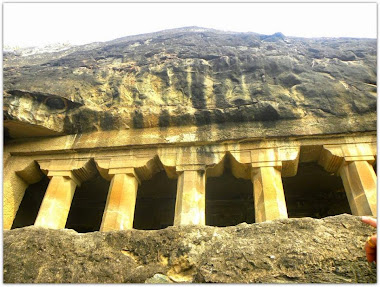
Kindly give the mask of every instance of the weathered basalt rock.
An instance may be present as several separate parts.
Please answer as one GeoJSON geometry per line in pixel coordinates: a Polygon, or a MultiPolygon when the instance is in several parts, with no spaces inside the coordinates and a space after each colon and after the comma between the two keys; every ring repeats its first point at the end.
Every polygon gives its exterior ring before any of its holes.
{"type": "MultiPolygon", "coordinates": [[[[122,38],[112,41],[69,48],[59,52],[24,55],[9,52],[4,55],[4,125],[9,129],[9,136],[14,137],[79,133],[102,130],[193,125],[218,124],[242,122],[272,122],[275,129],[283,129],[282,120],[300,120],[299,125],[318,124],[318,119],[325,118],[344,122],[348,131],[359,122],[365,126],[360,131],[376,130],[376,75],[376,39],[325,38],[311,39],[286,37],[280,33],[272,35],[261,35],[253,33],[235,33],[192,27],[122,38]],[[360,113],[361,119],[355,119],[360,113]]],[[[335,133],[327,128],[326,133],[335,133]]]]}
{"type": "Polygon", "coordinates": [[[4,232],[4,283],[111,283],[136,282],[159,283],[179,282],[276,283],[376,283],[376,265],[367,263],[363,248],[366,237],[375,232],[373,228],[362,223],[358,217],[347,215],[339,215],[318,220],[309,218],[277,220],[258,224],[248,224],[244,223],[231,227],[191,226],[169,227],[165,229],[152,231],[135,230],[79,234],[72,230],[52,230],[34,227],[27,227],[4,232]]]}

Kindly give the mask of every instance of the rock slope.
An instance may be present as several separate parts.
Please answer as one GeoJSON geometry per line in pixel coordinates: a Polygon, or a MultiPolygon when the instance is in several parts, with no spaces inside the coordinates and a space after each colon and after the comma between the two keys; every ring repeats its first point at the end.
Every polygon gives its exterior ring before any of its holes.
{"type": "Polygon", "coordinates": [[[54,52],[28,53],[5,52],[4,57],[4,124],[11,132],[25,125],[43,130],[42,135],[79,133],[104,130],[117,130],[135,128],[161,127],[251,122],[272,122],[276,124],[286,120],[300,120],[299,125],[313,124],[322,118],[343,120],[347,126],[347,131],[358,125],[365,131],[376,129],[376,107],[377,75],[376,67],[377,43],[375,39],[329,38],[313,39],[286,37],[280,33],[269,35],[246,33],[225,32],[209,29],[190,27],[122,38],[107,42],[72,47],[54,52]]]}
{"type": "Polygon", "coordinates": [[[229,227],[194,226],[170,227],[160,230],[149,231],[137,230],[79,234],[72,230],[54,230],[32,227],[21,228],[4,232],[4,244],[3,263],[5,283],[125,283],[136,282],[141,283],[202,282],[247,283],[376,283],[376,265],[367,263],[363,248],[366,237],[375,232],[373,228],[362,223],[358,217],[350,215],[340,215],[321,219],[304,218],[300,219],[287,219],[255,224],[241,224],[229,227]]]}

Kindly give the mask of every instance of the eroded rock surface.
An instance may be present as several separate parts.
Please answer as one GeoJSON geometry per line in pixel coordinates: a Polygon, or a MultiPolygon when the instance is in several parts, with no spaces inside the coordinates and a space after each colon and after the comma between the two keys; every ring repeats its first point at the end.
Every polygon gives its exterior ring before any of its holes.
{"type": "Polygon", "coordinates": [[[72,230],[54,230],[32,227],[22,228],[4,232],[4,282],[9,283],[21,282],[26,283],[114,283],[133,282],[161,283],[178,282],[275,283],[372,283],[376,282],[376,265],[367,263],[363,248],[366,237],[374,233],[375,229],[362,223],[358,217],[349,215],[339,215],[318,220],[309,218],[277,220],[270,222],[255,224],[242,223],[236,226],[223,228],[206,226],[193,226],[171,227],[162,230],[148,231],[138,230],[79,234],[72,230]]]}
{"type": "Polygon", "coordinates": [[[113,41],[73,47],[52,53],[19,54],[10,52],[4,53],[4,87],[5,127],[9,128],[10,137],[79,133],[101,130],[196,125],[250,122],[273,122],[281,130],[281,120],[301,120],[300,125],[314,124],[321,118],[346,119],[347,132],[354,126],[363,125],[362,131],[375,130],[377,77],[376,66],[376,39],[327,38],[313,39],[286,37],[280,33],[272,35],[261,35],[254,33],[236,33],[192,27],[122,38],[113,41]],[[35,130],[31,133],[23,132],[20,122],[35,130]],[[355,120],[355,115],[361,115],[360,119],[355,120]]]}

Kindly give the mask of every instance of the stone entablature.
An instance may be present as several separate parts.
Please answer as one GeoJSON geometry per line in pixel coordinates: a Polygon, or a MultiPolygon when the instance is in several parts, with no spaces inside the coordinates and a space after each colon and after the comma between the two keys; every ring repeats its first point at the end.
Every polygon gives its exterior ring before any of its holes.
{"type": "MultiPolygon", "coordinates": [[[[372,134],[324,136],[307,138],[244,140],[244,142],[212,143],[192,142],[180,145],[162,144],[157,146],[147,145],[138,145],[120,146],[121,139],[117,139],[113,147],[112,138],[108,138],[105,146],[101,144],[107,134],[95,133],[93,138],[87,136],[87,143],[79,138],[74,149],[67,143],[71,136],[33,141],[6,146],[4,153],[4,212],[3,216],[4,229],[10,229],[25,191],[28,185],[39,181],[44,173],[51,179],[39,211],[35,225],[52,228],[64,228],[76,186],[93,177],[98,171],[110,184],[106,205],[100,231],[131,229],[133,225],[133,218],[138,186],[143,181],[149,179],[160,170],[164,170],[169,178],[178,180],[175,210],[174,225],[205,224],[205,184],[208,177],[217,177],[222,175],[226,158],[230,160],[232,173],[235,177],[252,180],[256,222],[288,217],[281,177],[296,176],[299,162],[317,162],[329,172],[341,176],[353,215],[376,215],[376,176],[372,166],[376,158],[376,135],[372,134]],[[51,149],[47,148],[51,140],[51,149]]],[[[132,139],[124,139],[130,143],[132,139]]]]}

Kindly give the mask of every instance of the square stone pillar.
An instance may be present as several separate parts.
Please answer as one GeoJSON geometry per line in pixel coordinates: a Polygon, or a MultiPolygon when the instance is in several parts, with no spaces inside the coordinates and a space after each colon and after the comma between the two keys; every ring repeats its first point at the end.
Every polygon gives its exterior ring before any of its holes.
{"type": "Polygon", "coordinates": [[[265,148],[251,151],[251,179],[253,184],[255,212],[255,222],[262,222],[270,220],[288,218],[288,216],[282,181],[282,173],[284,173],[288,176],[292,176],[296,173],[297,169],[299,154],[299,148],[289,147],[283,147],[281,148],[265,148]]]}
{"type": "Polygon", "coordinates": [[[280,170],[272,166],[265,166],[263,167],[257,167],[252,169],[252,180],[254,192],[255,220],[256,223],[276,219],[288,218],[287,208],[286,205],[280,170]]]}
{"type": "Polygon", "coordinates": [[[74,193],[77,185],[80,185],[79,180],[73,175],[71,171],[64,171],[60,172],[54,171],[56,172],[49,172],[47,176],[51,178],[41,205],[34,225],[47,228],[60,229],[65,228],[66,223],[74,193]]]}
{"type": "Polygon", "coordinates": [[[121,230],[132,229],[133,225],[134,216],[138,185],[139,185],[139,181],[135,173],[133,168],[123,168],[125,169],[110,170],[108,174],[113,175],[110,186],[105,209],[100,230],[101,231],[121,230]]]}
{"type": "Polygon", "coordinates": [[[205,173],[205,166],[184,166],[176,169],[179,174],[177,186],[177,193],[175,209],[174,225],[205,225],[205,184],[206,180],[205,173]]]}
{"type": "Polygon", "coordinates": [[[76,187],[81,185],[81,183],[90,179],[96,174],[96,169],[92,161],[88,159],[72,159],[45,160],[38,161],[41,169],[50,179],[50,181],[43,200],[34,225],[47,228],[60,229],[65,228],[66,223],[69,212],[76,187]]]}
{"type": "Polygon", "coordinates": [[[375,160],[376,152],[376,143],[368,142],[370,143],[349,143],[337,145],[324,145],[318,162],[329,172],[331,172],[341,176],[352,214],[362,216],[364,215],[377,216],[377,178],[372,166],[375,160]]]}
{"type": "Polygon", "coordinates": [[[341,176],[348,200],[351,210],[353,215],[364,215],[377,216],[377,179],[373,167],[366,161],[353,161],[351,162],[347,162],[343,164],[339,171],[340,176],[341,176]]]}

